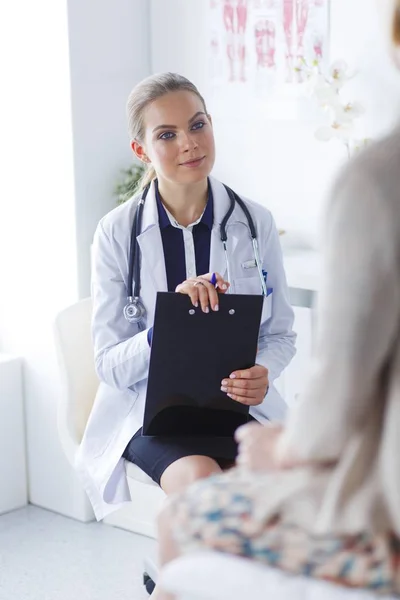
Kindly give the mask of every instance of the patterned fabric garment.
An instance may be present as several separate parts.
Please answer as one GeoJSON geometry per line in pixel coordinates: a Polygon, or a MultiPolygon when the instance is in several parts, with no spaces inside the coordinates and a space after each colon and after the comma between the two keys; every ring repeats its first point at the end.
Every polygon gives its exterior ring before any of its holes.
{"type": "Polygon", "coordinates": [[[253,516],[259,512],[257,504],[262,501],[261,487],[248,486],[248,480],[239,478],[234,471],[226,475],[214,477],[199,482],[183,495],[177,497],[171,502],[172,520],[174,524],[174,536],[182,553],[210,549],[253,559],[293,574],[302,575],[331,582],[345,587],[362,588],[384,595],[400,595],[400,540],[391,534],[376,536],[366,533],[354,536],[338,537],[315,537],[289,523],[283,523],[279,516],[264,523],[253,516]]]}

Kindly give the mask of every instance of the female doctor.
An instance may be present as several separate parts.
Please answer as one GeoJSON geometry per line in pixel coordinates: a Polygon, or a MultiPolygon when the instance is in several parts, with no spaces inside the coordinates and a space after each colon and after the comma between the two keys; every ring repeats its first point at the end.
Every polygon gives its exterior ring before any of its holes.
{"type": "Polygon", "coordinates": [[[277,230],[270,212],[256,203],[241,199],[210,175],[215,160],[215,150],[212,123],[203,98],[191,82],[178,74],[164,73],[147,78],[136,86],[130,94],[127,107],[132,151],[148,168],[139,194],[113,210],[100,221],[94,238],[92,287],[93,309],[92,327],[96,369],[101,382],[77,457],[77,465],[98,520],[130,500],[124,467],[124,459],[135,463],[169,494],[180,491],[193,481],[217,473],[234,462],[238,450],[234,438],[222,442],[141,436],[147,383],[156,295],[159,290],[189,294],[192,302],[206,312],[218,310],[218,293],[265,294],[256,365],[250,369],[228,373],[221,383],[221,389],[235,401],[249,405],[252,417],[261,422],[271,419],[282,419],[286,406],[272,384],[295,354],[295,335],[292,330],[293,312],[290,306],[277,230]],[[131,243],[136,251],[136,269],[132,269],[131,243]],[[216,277],[216,287],[210,283],[212,272],[216,277]]]}

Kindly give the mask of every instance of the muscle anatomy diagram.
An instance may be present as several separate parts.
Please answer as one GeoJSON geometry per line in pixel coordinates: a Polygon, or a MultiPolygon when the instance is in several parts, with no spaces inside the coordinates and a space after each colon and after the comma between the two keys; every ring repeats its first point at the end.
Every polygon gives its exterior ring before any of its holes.
{"type": "Polygon", "coordinates": [[[246,83],[264,78],[272,85],[277,83],[295,85],[302,82],[302,73],[295,68],[302,60],[322,62],[326,58],[329,28],[329,0],[209,0],[210,21],[211,25],[209,43],[210,51],[211,79],[233,83],[246,83]]]}

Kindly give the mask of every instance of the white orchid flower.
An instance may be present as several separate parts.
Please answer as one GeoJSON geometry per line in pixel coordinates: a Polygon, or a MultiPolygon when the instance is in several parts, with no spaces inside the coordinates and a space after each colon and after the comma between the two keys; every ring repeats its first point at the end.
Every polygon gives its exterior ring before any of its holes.
{"type": "Polygon", "coordinates": [[[321,74],[319,60],[314,60],[309,64],[304,57],[298,57],[294,70],[296,73],[300,73],[303,75],[306,82],[307,89],[312,92],[315,85],[317,85],[320,77],[322,81],[325,81],[324,77],[321,74]]]}
{"type": "Polygon", "coordinates": [[[364,138],[362,139],[354,139],[353,142],[353,152],[356,153],[366,148],[371,144],[372,140],[371,138],[364,138]]]}
{"type": "Polygon", "coordinates": [[[315,131],[315,138],[319,141],[323,142],[327,142],[333,139],[334,135],[334,133],[332,127],[326,126],[325,127],[321,127],[315,131]]]}
{"type": "Polygon", "coordinates": [[[348,103],[344,105],[340,104],[334,109],[335,115],[335,120],[340,123],[347,123],[351,122],[355,119],[360,118],[364,114],[365,110],[363,106],[357,102],[352,103],[348,103]]]}
{"type": "Polygon", "coordinates": [[[336,108],[340,104],[340,100],[337,91],[331,86],[325,83],[319,82],[314,91],[314,95],[321,107],[325,108],[328,107],[336,108]]]}
{"type": "Polygon", "coordinates": [[[331,65],[330,70],[329,76],[332,86],[337,90],[341,89],[346,82],[351,78],[348,71],[348,66],[346,62],[341,60],[335,62],[331,65]]]}
{"type": "Polygon", "coordinates": [[[352,123],[345,123],[345,124],[334,122],[329,126],[325,126],[321,127],[315,132],[315,136],[318,141],[328,142],[333,139],[336,139],[346,143],[351,139],[354,133],[354,128],[352,123]]]}
{"type": "Polygon", "coordinates": [[[330,120],[330,125],[322,126],[315,131],[315,138],[320,141],[328,142],[333,139],[340,141],[346,148],[349,159],[352,152],[356,152],[368,145],[369,139],[356,140],[355,120],[362,116],[365,111],[363,106],[357,102],[344,102],[341,96],[341,90],[344,84],[352,78],[355,73],[350,73],[347,63],[343,60],[339,60],[333,63],[328,72],[324,73],[318,61],[308,64],[304,59],[299,61],[298,69],[305,77],[304,90],[315,99],[321,108],[328,112],[330,120]]]}
{"type": "Polygon", "coordinates": [[[316,97],[317,91],[325,85],[324,80],[322,75],[317,72],[313,72],[311,73],[307,73],[305,83],[304,81],[303,90],[306,96],[311,97],[316,97]]]}

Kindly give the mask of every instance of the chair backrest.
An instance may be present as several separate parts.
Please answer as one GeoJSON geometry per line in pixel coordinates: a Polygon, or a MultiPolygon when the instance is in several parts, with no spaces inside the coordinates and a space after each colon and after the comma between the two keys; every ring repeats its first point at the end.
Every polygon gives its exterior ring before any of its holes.
{"type": "Polygon", "coordinates": [[[91,324],[92,302],[90,298],[86,298],[61,311],[55,319],[55,340],[63,387],[62,399],[58,408],[58,424],[61,441],[68,458],[73,461],[76,450],[82,438],[95,397],[99,382],[95,371],[93,349],[91,334],[91,324]]]}

